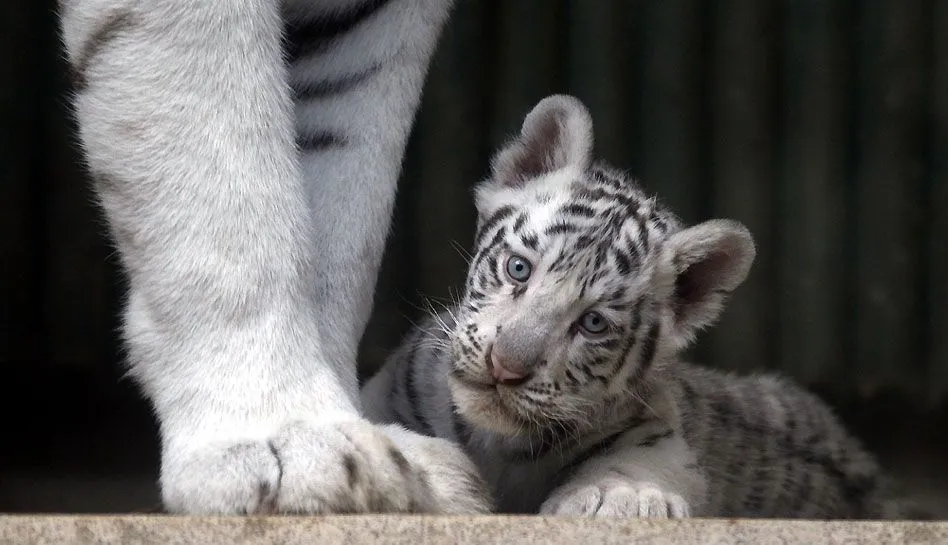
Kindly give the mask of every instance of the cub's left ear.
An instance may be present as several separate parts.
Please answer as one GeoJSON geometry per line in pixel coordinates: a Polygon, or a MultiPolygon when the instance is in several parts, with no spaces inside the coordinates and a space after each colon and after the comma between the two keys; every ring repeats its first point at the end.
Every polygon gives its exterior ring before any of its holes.
{"type": "Polygon", "coordinates": [[[664,245],[664,261],[674,276],[674,287],[672,292],[675,329],[681,346],[688,344],[701,329],[712,324],[720,315],[726,297],[746,279],[756,254],[755,246],[752,235],[746,227],[736,221],[716,219],[704,222],[671,235],[664,245]]]}

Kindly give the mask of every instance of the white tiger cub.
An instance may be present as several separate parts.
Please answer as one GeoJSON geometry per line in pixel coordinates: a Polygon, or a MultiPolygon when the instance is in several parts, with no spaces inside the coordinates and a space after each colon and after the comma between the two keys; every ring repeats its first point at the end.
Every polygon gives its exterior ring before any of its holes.
{"type": "Polygon", "coordinates": [[[592,122],[584,105],[570,96],[549,96],[526,116],[520,136],[494,157],[491,176],[477,188],[478,229],[464,297],[458,306],[415,329],[380,371],[364,385],[362,395],[368,416],[379,422],[399,422],[420,433],[455,440],[471,455],[491,487],[499,509],[504,512],[655,517],[717,516],[811,518],[871,518],[888,515],[887,486],[876,463],[843,428],[826,405],[802,389],[773,376],[739,377],[693,366],[682,361],[678,353],[719,316],[725,297],[744,281],[756,254],[751,234],[738,222],[718,219],[687,227],[626,175],[592,159],[592,122]]]}
{"type": "Polygon", "coordinates": [[[129,293],[123,328],[130,372],[151,402],[161,429],[161,494],[167,511],[188,513],[479,512],[486,510],[474,468],[456,446],[391,427],[377,427],[361,418],[355,356],[370,311],[404,150],[432,54],[451,7],[451,0],[60,0],[62,37],[74,77],[74,107],[87,166],[128,277],[129,293]]]}

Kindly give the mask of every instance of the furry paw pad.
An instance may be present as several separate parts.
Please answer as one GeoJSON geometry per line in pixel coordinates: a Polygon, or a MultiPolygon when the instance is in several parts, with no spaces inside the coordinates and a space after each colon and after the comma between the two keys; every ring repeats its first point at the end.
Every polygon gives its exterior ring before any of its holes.
{"type": "Polygon", "coordinates": [[[608,516],[652,518],[684,518],[690,516],[688,503],[680,495],[666,492],[655,485],[647,482],[637,483],[609,483],[585,486],[555,492],[541,507],[540,514],[567,516],[608,516]]]}

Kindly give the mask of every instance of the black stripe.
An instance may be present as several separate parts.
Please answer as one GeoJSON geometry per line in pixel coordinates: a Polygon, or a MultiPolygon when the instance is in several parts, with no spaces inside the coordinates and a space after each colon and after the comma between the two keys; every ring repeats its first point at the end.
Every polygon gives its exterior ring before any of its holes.
{"type": "Polygon", "coordinates": [[[639,364],[639,368],[638,372],[640,375],[645,372],[651,367],[656,353],[658,337],[660,333],[661,325],[659,321],[655,321],[649,328],[645,338],[642,342],[642,347],[639,364]]]}
{"type": "Polygon", "coordinates": [[[592,171],[593,179],[598,183],[610,186],[618,190],[623,189],[623,178],[614,175],[614,174],[606,171],[601,168],[594,168],[592,171]]]}
{"type": "Polygon", "coordinates": [[[521,241],[524,246],[534,251],[537,251],[539,247],[539,238],[535,235],[521,235],[521,241]]]}
{"type": "MultiPolygon", "coordinates": [[[[474,301],[478,301],[486,297],[487,294],[472,286],[467,295],[467,299],[474,301]]],[[[469,309],[475,310],[472,306],[468,306],[469,309]]]]}
{"type": "Polygon", "coordinates": [[[668,230],[668,225],[666,221],[662,217],[655,215],[652,219],[653,224],[661,235],[665,235],[668,230]]]}
{"type": "Polygon", "coordinates": [[[356,87],[378,73],[382,66],[377,64],[361,72],[344,76],[336,79],[326,80],[320,80],[301,83],[294,87],[294,96],[297,101],[308,101],[340,94],[344,93],[356,87]]]}
{"type": "Polygon", "coordinates": [[[470,443],[473,435],[472,431],[463,418],[457,406],[453,404],[452,409],[452,421],[455,435],[457,439],[462,446],[467,447],[470,443]]]}
{"type": "MultiPolygon", "coordinates": [[[[633,241],[634,243],[634,247],[638,250],[638,255],[648,255],[650,248],[650,242],[648,230],[642,227],[636,234],[636,236],[633,241]]],[[[640,220],[640,227],[642,224],[640,220]]]]}
{"type": "Polygon", "coordinates": [[[565,206],[561,209],[560,213],[567,215],[582,216],[580,217],[591,218],[595,217],[597,213],[595,209],[587,205],[578,203],[572,203],[565,206]]]}
{"type": "Polygon", "coordinates": [[[135,25],[135,17],[131,12],[123,10],[108,15],[103,22],[80,48],[75,60],[71,65],[71,78],[75,91],[83,91],[88,85],[87,73],[89,68],[110,42],[135,25]]]}
{"type": "Polygon", "coordinates": [[[493,254],[495,249],[504,239],[506,235],[506,227],[502,226],[497,231],[491,241],[478,252],[475,257],[468,270],[478,270],[485,259],[493,254]]]}
{"type": "Polygon", "coordinates": [[[498,255],[493,254],[486,258],[486,262],[485,264],[487,271],[491,274],[495,281],[500,282],[501,280],[499,276],[498,269],[499,262],[498,261],[498,255]]]}
{"type": "MultiPolygon", "coordinates": [[[[606,251],[607,245],[599,244],[596,248],[595,258],[593,268],[598,271],[601,270],[606,258],[606,251]]],[[[588,246],[582,241],[578,239],[576,244],[577,248],[582,248],[588,246]]],[[[588,237],[580,237],[581,239],[588,237]]]]}
{"type": "Polygon", "coordinates": [[[348,144],[348,140],[344,136],[328,131],[317,131],[304,134],[297,134],[297,146],[300,151],[305,152],[314,152],[337,148],[343,148],[348,144]]]}
{"type": "Polygon", "coordinates": [[[626,209],[628,216],[634,216],[634,212],[641,203],[636,199],[623,194],[604,190],[600,188],[594,189],[585,188],[577,192],[577,197],[584,200],[593,201],[606,201],[612,204],[619,205],[626,209]]]}
{"type": "Polygon", "coordinates": [[[813,488],[812,469],[801,463],[798,459],[792,466],[788,461],[787,470],[789,471],[792,469],[799,470],[797,477],[793,482],[794,486],[790,490],[794,491],[789,494],[792,499],[789,510],[789,514],[801,513],[812,498],[813,494],[813,488]]]}
{"type": "Polygon", "coordinates": [[[291,23],[287,25],[286,40],[286,52],[292,62],[322,50],[335,40],[354,29],[386,6],[390,0],[368,0],[362,4],[336,14],[327,14],[311,20],[291,23]]]}
{"type": "Polygon", "coordinates": [[[411,350],[405,361],[406,365],[406,370],[404,374],[404,388],[407,400],[410,405],[413,419],[417,422],[421,429],[421,433],[434,437],[435,433],[429,422],[424,418],[422,413],[414,379],[416,374],[415,369],[416,364],[415,359],[418,343],[417,339],[413,339],[411,350]]]}
{"type": "Polygon", "coordinates": [[[409,417],[401,412],[400,407],[401,404],[396,402],[400,397],[400,393],[404,388],[405,379],[410,371],[414,358],[418,341],[421,337],[421,330],[412,330],[405,338],[402,342],[404,347],[406,344],[410,349],[408,353],[394,361],[395,368],[392,372],[392,385],[389,395],[389,405],[395,414],[398,422],[408,426],[410,421],[409,417]],[[407,371],[402,372],[403,368],[407,371]]]}
{"type": "Polygon", "coordinates": [[[628,255],[627,257],[622,250],[616,247],[611,247],[616,263],[619,274],[626,277],[632,270],[632,261],[628,255]]]}
{"type": "Polygon", "coordinates": [[[573,458],[569,463],[558,472],[557,479],[558,484],[562,484],[567,479],[583,464],[592,458],[607,453],[622,435],[649,422],[653,422],[653,419],[637,415],[632,417],[622,425],[620,430],[599,440],[590,447],[573,458]]]}
{"type": "Polygon", "coordinates": [[[620,339],[615,337],[611,337],[594,343],[593,346],[594,348],[606,350],[613,350],[619,346],[620,339]]]}
{"type": "Polygon", "coordinates": [[[554,235],[572,233],[577,232],[581,229],[578,226],[570,223],[562,222],[557,222],[547,228],[544,232],[548,235],[554,235]]]}
{"type": "Polygon", "coordinates": [[[652,434],[648,436],[636,443],[636,447],[652,447],[662,440],[673,437],[675,435],[674,430],[670,429],[665,430],[665,431],[652,434]]]}
{"type": "Polygon", "coordinates": [[[567,479],[572,476],[579,467],[594,457],[601,455],[606,454],[615,443],[627,430],[624,429],[600,440],[584,451],[580,453],[558,472],[557,481],[560,485],[567,479]]]}
{"type": "Polygon", "coordinates": [[[499,223],[513,214],[516,208],[508,205],[499,208],[482,223],[475,237],[475,246],[479,246],[489,231],[499,223]]]}
{"type": "Polygon", "coordinates": [[[686,400],[697,400],[700,396],[689,381],[683,377],[679,377],[679,384],[684,394],[686,400]]]}
{"type": "Polygon", "coordinates": [[[638,299],[633,304],[633,309],[631,315],[631,322],[628,331],[628,337],[614,365],[613,374],[617,373],[620,368],[625,365],[627,357],[636,343],[641,322],[641,315],[643,303],[642,299],[638,299]]]}
{"type": "Polygon", "coordinates": [[[776,465],[769,455],[769,451],[765,450],[759,450],[757,464],[759,465],[754,472],[753,476],[750,480],[750,487],[743,498],[741,511],[745,512],[752,516],[763,514],[766,501],[770,494],[768,494],[770,486],[774,481],[774,473],[770,468],[776,467],[776,465]]]}
{"type": "Polygon", "coordinates": [[[574,259],[576,255],[571,248],[564,248],[563,250],[550,265],[548,268],[549,271],[556,272],[571,269],[574,265],[574,259]]]}

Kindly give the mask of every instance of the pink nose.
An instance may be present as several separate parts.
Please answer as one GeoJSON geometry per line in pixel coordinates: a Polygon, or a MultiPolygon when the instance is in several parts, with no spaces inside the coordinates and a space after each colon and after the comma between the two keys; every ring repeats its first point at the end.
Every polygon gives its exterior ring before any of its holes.
{"type": "Polygon", "coordinates": [[[521,384],[529,378],[529,373],[519,369],[507,363],[505,358],[498,354],[491,348],[488,352],[487,358],[492,377],[499,383],[506,385],[513,386],[521,384]]]}

